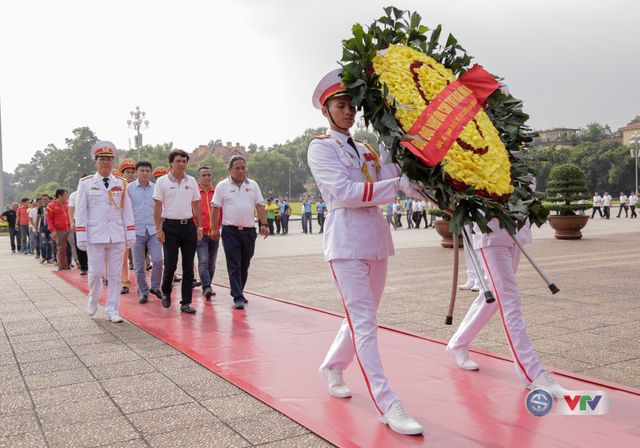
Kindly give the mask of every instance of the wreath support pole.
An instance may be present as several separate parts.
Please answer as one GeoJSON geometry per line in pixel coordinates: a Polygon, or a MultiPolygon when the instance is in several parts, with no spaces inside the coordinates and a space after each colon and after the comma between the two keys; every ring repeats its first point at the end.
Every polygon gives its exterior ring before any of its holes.
{"type": "Polygon", "coordinates": [[[537,263],[529,254],[524,247],[520,242],[515,235],[509,234],[522,253],[527,259],[536,271],[547,285],[550,290],[552,294],[555,294],[560,291],[560,290],[552,280],[547,276],[543,270],[537,263]]]}
{"type": "Polygon", "coordinates": [[[453,321],[453,315],[456,299],[458,282],[459,260],[459,238],[457,233],[453,233],[453,249],[454,253],[453,264],[453,274],[451,295],[448,313],[445,320],[445,325],[452,325],[453,321]]]}

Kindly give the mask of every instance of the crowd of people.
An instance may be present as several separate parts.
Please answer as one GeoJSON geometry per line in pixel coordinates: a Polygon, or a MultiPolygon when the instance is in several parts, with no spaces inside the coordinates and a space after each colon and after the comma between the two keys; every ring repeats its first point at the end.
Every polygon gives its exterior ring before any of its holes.
{"type": "MultiPolygon", "coordinates": [[[[90,297],[87,312],[93,316],[104,285],[108,285],[109,297],[105,313],[111,322],[120,322],[118,296],[136,289],[140,304],[148,303],[150,293],[157,296],[166,308],[170,307],[172,286],[182,281],[181,312],[192,314],[197,311],[191,306],[192,288],[201,287],[203,296],[209,301],[215,294],[213,280],[221,232],[229,233],[231,228],[241,229],[250,241],[239,250],[223,241],[234,297],[234,306],[238,309],[244,308],[243,290],[256,236],[254,211],[258,211],[260,233],[266,236],[275,219],[268,220],[259,186],[245,176],[246,160],[238,156],[231,159],[229,166],[230,175],[217,185],[232,184],[248,198],[248,206],[238,212],[241,205],[237,197],[217,197],[210,168],[205,166],[198,168],[196,179],[185,172],[189,156],[183,150],[174,150],[169,157],[169,168],[162,166],[154,168],[150,162],[125,159],[114,170],[115,146],[109,142],[99,142],[91,149],[98,173],[80,178],[77,191],[70,193],[64,188],[57,189],[53,197],[46,194],[33,199],[23,198],[20,204],[14,202],[0,217],[8,226],[11,251],[15,254],[34,255],[40,263],[57,265],[58,270],[77,268],[82,276],[89,276],[90,297]],[[135,283],[129,277],[130,268],[135,271],[135,283]],[[179,258],[182,262],[181,274],[177,274],[179,258]],[[147,280],[147,271],[151,271],[150,285],[147,280]]],[[[286,199],[275,201],[279,215],[288,216],[291,210],[286,199]]],[[[278,227],[285,235],[288,231],[287,219],[278,219],[278,227]]]]}
{"type": "MultiPolygon", "coordinates": [[[[601,219],[610,219],[611,215],[612,197],[606,190],[602,197],[598,192],[594,192],[592,213],[590,217],[592,220],[595,216],[597,212],[601,219]]],[[[620,218],[623,210],[625,214],[625,218],[637,218],[636,205],[638,202],[638,196],[636,192],[631,192],[628,196],[623,192],[621,190],[619,197],[619,209],[617,218],[620,218]],[[631,212],[629,217],[629,211],[631,212]]],[[[584,214],[583,210],[580,214],[584,214]]]]}

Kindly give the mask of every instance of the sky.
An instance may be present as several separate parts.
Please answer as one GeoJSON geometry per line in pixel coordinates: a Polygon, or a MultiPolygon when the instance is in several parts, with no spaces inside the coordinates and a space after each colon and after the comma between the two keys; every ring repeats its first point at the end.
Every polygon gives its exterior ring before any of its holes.
{"type": "Polygon", "coordinates": [[[349,37],[352,23],[368,24],[383,14],[382,7],[390,5],[419,12],[427,26],[443,25],[488,72],[504,77],[513,95],[523,100],[532,128],[579,127],[595,121],[618,129],[640,113],[640,32],[640,3],[636,0],[423,0],[419,1],[335,0],[181,0],[39,1],[0,0],[0,92],[4,170],[12,172],[19,163],[28,163],[34,153],[52,143],[61,148],[75,127],[88,126],[102,139],[111,140],[121,149],[127,149],[134,133],[126,125],[131,110],[140,105],[151,125],[144,132],[144,143],[155,144],[173,141],[175,147],[190,151],[212,139],[268,146],[295,138],[308,128],[327,125],[324,119],[311,105],[311,96],[320,77],[337,66],[341,53],[341,40],[349,37]]]}

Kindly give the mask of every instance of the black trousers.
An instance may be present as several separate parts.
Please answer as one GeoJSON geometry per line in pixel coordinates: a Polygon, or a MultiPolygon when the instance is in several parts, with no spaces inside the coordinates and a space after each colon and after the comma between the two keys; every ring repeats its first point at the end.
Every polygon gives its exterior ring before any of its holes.
{"type": "Polygon", "coordinates": [[[254,252],[257,235],[256,230],[251,228],[240,230],[233,226],[222,226],[221,236],[226,259],[227,268],[230,284],[231,294],[235,301],[244,300],[243,291],[247,281],[250,262],[254,252]]]}
{"type": "Polygon", "coordinates": [[[631,218],[637,218],[636,210],[636,206],[634,205],[629,206],[629,207],[631,211],[631,218]]]}
{"type": "Polygon", "coordinates": [[[288,227],[289,219],[289,215],[283,214],[282,214],[280,218],[282,227],[282,233],[284,234],[288,234],[288,227]]]}
{"type": "Polygon", "coordinates": [[[603,212],[605,219],[609,219],[610,217],[610,206],[604,206],[603,208],[603,212]]]}
{"type": "Polygon", "coordinates": [[[600,206],[594,206],[593,209],[591,217],[592,219],[595,215],[597,211],[601,218],[603,217],[603,214],[600,206]]]}
{"type": "Polygon", "coordinates": [[[165,242],[163,246],[164,262],[164,269],[161,289],[164,294],[170,295],[172,290],[172,285],[174,276],[177,266],[179,250],[181,252],[182,258],[182,267],[183,275],[181,285],[181,305],[191,304],[192,300],[192,293],[194,277],[194,259],[196,251],[197,241],[197,230],[192,218],[185,220],[186,224],[181,224],[179,220],[164,220],[162,226],[165,237],[165,242]]]}
{"type": "Polygon", "coordinates": [[[322,214],[318,214],[317,217],[318,224],[320,228],[320,233],[323,233],[323,230],[325,218],[324,213],[320,213],[322,214]]]}
{"type": "Polygon", "coordinates": [[[18,250],[22,249],[21,248],[20,241],[18,234],[18,230],[14,227],[9,226],[8,230],[9,230],[10,245],[12,251],[16,251],[16,239],[18,242],[18,250]]]}
{"type": "Polygon", "coordinates": [[[76,252],[78,257],[79,267],[81,271],[88,271],[88,259],[87,252],[80,249],[77,245],[77,236],[76,234],[75,240],[76,248],[76,252]]]}
{"type": "Polygon", "coordinates": [[[625,217],[628,217],[628,209],[627,205],[623,204],[621,204],[619,208],[619,212],[617,216],[619,219],[623,210],[624,210],[625,214],[625,217]]]}

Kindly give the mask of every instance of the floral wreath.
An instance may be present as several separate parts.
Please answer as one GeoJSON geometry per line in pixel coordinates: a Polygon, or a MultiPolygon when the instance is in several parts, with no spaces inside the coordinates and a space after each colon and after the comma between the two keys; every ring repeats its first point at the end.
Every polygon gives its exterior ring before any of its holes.
{"type": "Polygon", "coordinates": [[[432,30],[421,24],[421,16],[417,13],[386,6],[384,15],[366,28],[359,24],[352,26],[353,37],[343,40],[342,79],[355,107],[363,112],[365,123],[372,126],[396,163],[409,178],[418,182],[435,200],[439,209],[452,211],[450,230],[460,232],[464,224],[477,223],[483,232],[491,232],[487,222],[496,217],[501,226],[513,234],[526,219],[539,226],[545,222],[548,212],[542,205],[540,198],[530,187],[535,177],[531,167],[532,156],[527,154],[525,146],[536,134],[525,124],[529,117],[522,109],[522,102],[511,95],[499,81],[479,66],[469,66],[472,59],[451,34],[444,44],[440,44],[441,24],[432,30]]]}

